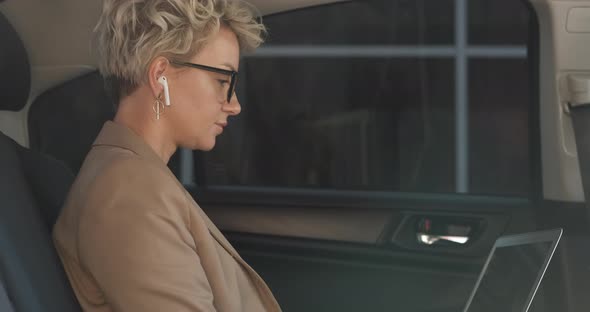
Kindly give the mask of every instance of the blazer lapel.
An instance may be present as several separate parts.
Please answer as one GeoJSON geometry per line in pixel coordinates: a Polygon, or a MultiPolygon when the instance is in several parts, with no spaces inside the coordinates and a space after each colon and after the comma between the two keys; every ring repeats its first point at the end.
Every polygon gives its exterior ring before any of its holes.
{"type": "Polygon", "coordinates": [[[200,216],[202,217],[205,222],[208,229],[212,236],[250,275],[259,291],[265,306],[267,307],[268,311],[281,311],[280,307],[272,294],[272,292],[260,276],[242,259],[234,248],[209,218],[201,208],[194,200],[188,191],[185,190],[185,195],[191,200],[200,216]]]}
{"type": "Polygon", "coordinates": [[[185,195],[191,200],[197,211],[201,216],[205,222],[211,235],[233,256],[237,259],[241,259],[237,252],[207,216],[204,212],[170,170],[167,166],[143,140],[129,129],[124,126],[111,121],[107,121],[93,145],[94,146],[106,145],[115,146],[129,150],[159,166],[174,178],[180,188],[185,190],[185,195]]]}
{"type": "Polygon", "coordinates": [[[243,261],[237,252],[229,242],[220,231],[209,218],[198,204],[194,200],[188,191],[185,190],[185,194],[191,201],[196,208],[196,210],[205,222],[209,231],[216,241],[230,253],[234,258],[239,259],[239,263],[243,261]]]}
{"type": "Polygon", "coordinates": [[[262,298],[266,305],[270,311],[280,311],[280,307],[274,298],[271,291],[261,278],[239,255],[219,230],[213,223],[188,192],[158,155],[138,136],[129,129],[122,125],[109,121],[103,126],[103,128],[92,146],[115,146],[129,150],[142,157],[151,161],[159,166],[174,178],[178,186],[184,190],[186,196],[193,204],[199,214],[205,222],[209,232],[212,236],[250,275],[261,292],[262,298]]]}

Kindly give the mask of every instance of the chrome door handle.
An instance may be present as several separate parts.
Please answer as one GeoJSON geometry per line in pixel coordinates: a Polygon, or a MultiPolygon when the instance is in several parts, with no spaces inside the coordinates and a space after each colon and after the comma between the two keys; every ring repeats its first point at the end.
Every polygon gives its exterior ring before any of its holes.
{"type": "Polygon", "coordinates": [[[470,240],[470,236],[464,236],[442,235],[435,235],[423,233],[417,233],[418,242],[425,245],[433,245],[442,242],[450,242],[462,245],[466,244],[470,240]]]}

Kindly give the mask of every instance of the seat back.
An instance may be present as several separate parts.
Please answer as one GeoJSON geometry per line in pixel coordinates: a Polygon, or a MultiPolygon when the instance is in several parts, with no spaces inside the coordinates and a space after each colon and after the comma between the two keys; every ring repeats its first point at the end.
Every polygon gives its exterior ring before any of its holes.
{"type": "MultiPolygon", "coordinates": [[[[94,71],[56,86],[46,91],[37,97],[31,105],[28,117],[28,124],[30,148],[64,162],[76,175],[105,121],[114,119],[115,111],[112,100],[105,91],[103,79],[98,72],[94,71]]],[[[171,158],[168,164],[173,173],[179,174],[180,160],[179,153],[175,153],[171,158]]]]}
{"type": "Polygon", "coordinates": [[[0,311],[10,312],[14,312],[11,302],[8,299],[8,295],[7,297],[6,291],[0,279],[0,311]]]}
{"type": "MultiPolygon", "coordinates": [[[[51,236],[51,230],[73,179],[73,175],[64,165],[49,157],[22,147],[12,139],[0,132],[0,282],[3,286],[8,303],[15,311],[23,312],[52,311],[68,312],[81,310],[76,300],[54,247],[51,236]]],[[[11,87],[3,88],[0,97],[0,110],[10,110],[17,111],[23,108],[29,95],[30,70],[26,52],[16,33],[4,16],[0,12],[0,42],[12,44],[3,44],[0,55],[0,77],[18,77],[14,79],[2,80],[0,86],[9,83],[11,87]]]]}
{"type": "Polygon", "coordinates": [[[65,163],[74,173],[78,172],[86,155],[104,123],[114,117],[114,106],[104,90],[102,77],[95,71],[69,81],[48,90],[35,99],[31,106],[28,117],[28,121],[30,148],[51,156],[65,163]]]}
{"type": "Polygon", "coordinates": [[[80,311],[60,261],[55,250],[51,236],[51,230],[73,178],[68,169],[59,162],[21,147],[16,142],[0,133],[0,207],[0,274],[9,299],[16,311],[80,311]]]}

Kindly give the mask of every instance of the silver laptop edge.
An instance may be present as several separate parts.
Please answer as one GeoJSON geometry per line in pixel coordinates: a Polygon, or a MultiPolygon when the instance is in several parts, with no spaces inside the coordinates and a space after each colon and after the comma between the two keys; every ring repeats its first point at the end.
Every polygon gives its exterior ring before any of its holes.
{"type": "Polygon", "coordinates": [[[497,247],[502,247],[519,245],[542,242],[552,242],[549,252],[544,261],[541,270],[537,276],[534,286],[527,297],[526,306],[522,312],[527,312],[539,287],[543,277],[551,260],[563,233],[563,229],[556,229],[552,230],[504,236],[497,239],[487,258],[485,263],[478,277],[477,281],[465,306],[462,312],[467,312],[486,272],[489,264],[495,252],[497,247]]]}

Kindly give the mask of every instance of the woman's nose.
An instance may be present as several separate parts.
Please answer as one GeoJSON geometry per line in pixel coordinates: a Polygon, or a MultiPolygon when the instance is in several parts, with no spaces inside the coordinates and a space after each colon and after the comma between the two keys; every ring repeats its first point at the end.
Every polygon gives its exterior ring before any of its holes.
{"type": "Polygon", "coordinates": [[[228,112],[231,115],[238,115],[241,111],[241,106],[238,99],[237,94],[234,94],[231,98],[229,102],[224,105],[224,110],[228,112]]]}

